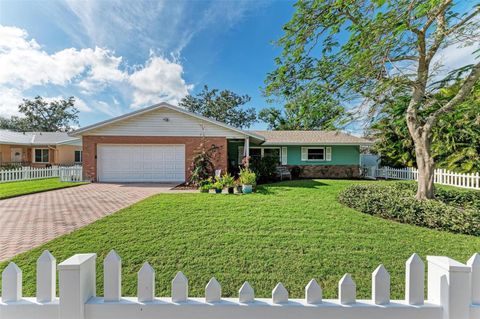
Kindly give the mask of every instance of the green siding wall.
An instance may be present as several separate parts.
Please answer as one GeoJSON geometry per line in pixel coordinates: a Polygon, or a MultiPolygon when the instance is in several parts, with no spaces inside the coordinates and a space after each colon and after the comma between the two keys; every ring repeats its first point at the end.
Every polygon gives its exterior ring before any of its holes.
{"type": "MultiPolygon", "coordinates": [[[[360,159],[360,151],[359,146],[335,145],[331,145],[332,151],[332,156],[331,161],[301,161],[301,146],[287,146],[287,157],[288,165],[359,165],[360,159]]],[[[304,147],[316,147],[308,145],[304,147]]],[[[326,147],[323,145],[317,145],[320,147],[326,147]]]]}
{"type": "MultiPolygon", "coordinates": [[[[360,153],[359,146],[332,145],[332,161],[301,161],[301,146],[287,146],[287,157],[288,165],[359,165],[360,161],[360,153]]],[[[244,141],[228,141],[228,153],[229,163],[233,160],[236,162],[238,158],[238,146],[244,146],[244,141]]],[[[324,145],[317,145],[324,148],[324,145]]],[[[308,147],[315,147],[313,146],[305,146],[308,147]]],[[[257,146],[256,144],[251,146],[257,146]]]]}

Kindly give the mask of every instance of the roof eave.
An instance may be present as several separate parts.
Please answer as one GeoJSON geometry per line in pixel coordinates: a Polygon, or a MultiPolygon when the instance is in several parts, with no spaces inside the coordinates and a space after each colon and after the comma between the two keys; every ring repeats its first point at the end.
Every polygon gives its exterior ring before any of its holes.
{"type": "Polygon", "coordinates": [[[223,127],[229,129],[246,136],[255,138],[263,142],[265,138],[259,135],[242,130],[212,119],[193,113],[178,107],[172,105],[165,102],[163,102],[148,107],[107,120],[79,129],[69,133],[69,136],[76,137],[81,137],[83,133],[123,120],[149,112],[163,107],[171,109],[191,116],[223,127]]]}
{"type": "Polygon", "coordinates": [[[270,142],[266,141],[261,145],[270,146],[279,146],[283,145],[290,146],[294,146],[309,145],[311,146],[316,145],[333,145],[354,146],[370,146],[374,144],[373,142],[360,142],[356,143],[338,142],[270,142]]]}

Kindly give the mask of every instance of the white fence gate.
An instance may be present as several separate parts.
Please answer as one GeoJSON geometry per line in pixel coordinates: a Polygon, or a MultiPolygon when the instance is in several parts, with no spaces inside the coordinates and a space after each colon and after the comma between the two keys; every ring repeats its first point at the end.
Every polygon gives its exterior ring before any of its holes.
{"type": "MultiPolygon", "coordinates": [[[[480,173],[468,174],[457,173],[441,169],[436,169],[434,172],[434,182],[440,184],[472,189],[480,189],[480,173]]],[[[363,167],[365,177],[374,179],[377,178],[391,179],[408,180],[418,180],[418,170],[414,168],[406,168],[398,169],[387,167],[378,168],[372,167],[363,167]]]]}
{"type": "Polygon", "coordinates": [[[145,319],[163,318],[176,319],[274,318],[283,319],[423,319],[480,319],[480,254],[474,254],[465,265],[447,257],[428,256],[428,300],[424,301],[425,266],[420,257],[414,253],[406,262],[405,300],[390,300],[390,275],[382,264],[372,274],[372,300],[356,300],[356,285],[352,276],[346,273],[338,283],[338,299],[323,299],[321,286],[313,279],[305,286],[305,299],[290,299],[286,288],[279,282],[272,292],[272,298],[255,298],[254,288],[246,281],[239,289],[238,298],[222,298],[221,285],[214,277],[206,285],[204,298],[190,298],[188,294],[188,278],[179,271],[171,283],[171,297],[155,298],[155,270],[146,262],[138,272],[137,297],[122,297],[121,290],[122,260],[113,249],[103,261],[104,277],[104,297],[96,297],[96,254],[78,254],[59,264],[59,298],[56,297],[56,260],[48,251],[44,251],[37,262],[37,298],[22,298],[22,271],[14,263],[10,263],[2,272],[2,299],[0,303],[0,319],[7,319],[145,319]]]}
{"type": "Polygon", "coordinates": [[[83,174],[82,166],[73,166],[71,167],[61,167],[59,171],[59,176],[61,181],[64,182],[79,182],[83,180],[82,174],[83,174]]]}
{"type": "Polygon", "coordinates": [[[63,181],[82,181],[82,166],[72,166],[68,167],[56,166],[46,168],[22,167],[17,169],[5,170],[0,170],[0,183],[8,182],[21,181],[50,178],[59,177],[63,181]]]}

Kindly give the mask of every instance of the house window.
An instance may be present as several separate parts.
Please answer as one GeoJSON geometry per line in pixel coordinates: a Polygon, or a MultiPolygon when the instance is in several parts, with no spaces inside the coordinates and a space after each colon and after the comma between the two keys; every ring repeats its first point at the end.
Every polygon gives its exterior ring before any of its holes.
{"type": "Polygon", "coordinates": [[[280,149],[278,148],[264,148],[264,157],[269,157],[277,159],[277,162],[280,163],[280,149]]]}
{"type": "Polygon", "coordinates": [[[325,160],[325,149],[323,148],[308,148],[307,152],[307,159],[310,160],[325,160]]]}
{"type": "Polygon", "coordinates": [[[81,163],[82,161],[82,151],[76,150],[74,152],[74,159],[75,163],[81,163]]]}
{"type": "Polygon", "coordinates": [[[262,152],[261,148],[250,148],[249,153],[251,159],[260,159],[262,156],[262,152]]]}
{"type": "Polygon", "coordinates": [[[258,159],[258,160],[265,157],[272,157],[277,159],[280,164],[280,148],[268,147],[255,147],[249,149],[249,154],[252,160],[253,159],[258,159]]]}
{"type": "Polygon", "coordinates": [[[35,149],[34,156],[34,161],[37,163],[48,163],[49,161],[49,149],[35,149]]]}

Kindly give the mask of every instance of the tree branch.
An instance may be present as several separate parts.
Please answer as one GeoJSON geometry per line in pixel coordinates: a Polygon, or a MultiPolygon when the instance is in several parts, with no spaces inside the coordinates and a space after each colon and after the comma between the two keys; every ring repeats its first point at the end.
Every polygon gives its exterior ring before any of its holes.
{"type": "Polygon", "coordinates": [[[458,23],[446,31],[446,35],[449,35],[457,30],[463,26],[469,21],[473,18],[480,13],[480,6],[478,6],[472,13],[467,16],[462,20],[458,23]]]}
{"type": "Polygon", "coordinates": [[[424,125],[426,129],[432,128],[439,116],[450,111],[464,100],[468,93],[470,93],[472,89],[475,84],[480,78],[480,62],[473,67],[471,72],[465,80],[462,86],[455,96],[447,103],[442,107],[428,116],[424,125]]]}
{"type": "Polygon", "coordinates": [[[443,13],[437,16],[437,27],[434,34],[434,38],[433,43],[429,50],[426,59],[429,66],[430,62],[437,52],[444,40],[446,35],[446,25],[445,12],[443,12],[443,13]]]}
{"type": "Polygon", "coordinates": [[[399,56],[390,58],[388,56],[387,59],[390,62],[398,62],[408,60],[414,61],[418,61],[420,59],[416,56],[412,55],[407,55],[403,56],[399,56]]]}
{"type": "Polygon", "coordinates": [[[452,0],[445,0],[439,7],[434,14],[430,16],[427,20],[422,30],[423,33],[427,33],[427,31],[433,22],[437,19],[438,15],[439,15],[445,12],[446,8],[452,3],[452,0]]]}

